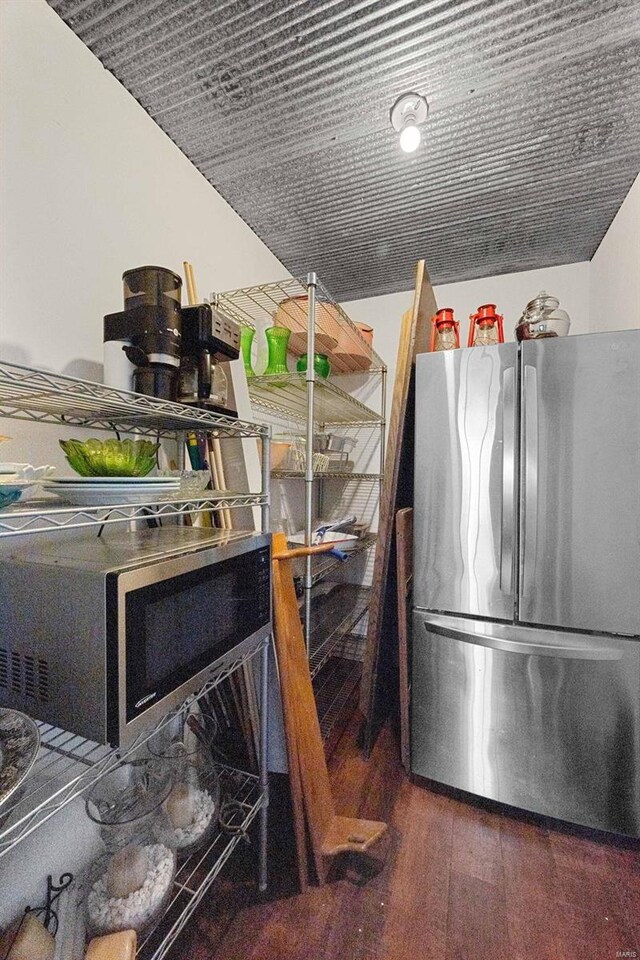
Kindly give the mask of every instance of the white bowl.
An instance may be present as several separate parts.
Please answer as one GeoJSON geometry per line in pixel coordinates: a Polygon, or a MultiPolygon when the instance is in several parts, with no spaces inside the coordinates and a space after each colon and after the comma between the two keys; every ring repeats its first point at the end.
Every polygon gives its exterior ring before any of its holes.
{"type": "Polygon", "coordinates": [[[2,462],[0,465],[0,483],[20,481],[27,481],[31,483],[36,483],[46,479],[55,471],[55,467],[50,465],[44,465],[36,467],[26,463],[14,463],[2,462]]]}

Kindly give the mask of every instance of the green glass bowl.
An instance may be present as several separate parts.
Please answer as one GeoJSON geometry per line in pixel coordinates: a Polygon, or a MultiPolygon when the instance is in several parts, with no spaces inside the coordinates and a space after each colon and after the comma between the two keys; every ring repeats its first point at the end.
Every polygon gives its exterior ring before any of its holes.
{"type": "MultiPolygon", "coordinates": [[[[317,353],[314,356],[314,369],[317,374],[324,379],[328,378],[331,370],[331,365],[327,356],[323,354],[317,353]]],[[[307,354],[302,354],[297,362],[296,366],[297,372],[305,372],[307,369],[307,354]]]]}
{"type": "Polygon", "coordinates": [[[72,439],[59,442],[71,467],[79,474],[86,477],[114,476],[133,477],[144,477],[152,470],[156,463],[155,456],[160,444],[147,440],[117,440],[113,439],[101,440],[92,438],[85,441],[72,439]]]}

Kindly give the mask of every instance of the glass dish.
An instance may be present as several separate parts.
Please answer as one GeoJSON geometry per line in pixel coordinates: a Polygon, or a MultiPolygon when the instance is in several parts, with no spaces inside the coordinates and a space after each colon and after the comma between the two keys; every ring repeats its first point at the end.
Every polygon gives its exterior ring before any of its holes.
{"type": "Polygon", "coordinates": [[[174,478],[179,481],[179,497],[186,498],[202,495],[211,479],[211,475],[209,470],[181,470],[166,469],[159,471],[159,476],[167,478],[174,478]]]}
{"type": "Polygon", "coordinates": [[[570,319],[568,313],[559,307],[559,300],[542,290],[533,300],[529,302],[515,330],[517,341],[568,336],[570,327],[570,319]]]}
{"type": "Polygon", "coordinates": [[[160,444],[145,440],[121,440],[111,439],[103,440],[92,438],[85,441],[72,439],[59,442],[71,467],[80,475],[86,477],[114,476],[129,477],[144,477],[156,466],[155,456],[160,444]]]}

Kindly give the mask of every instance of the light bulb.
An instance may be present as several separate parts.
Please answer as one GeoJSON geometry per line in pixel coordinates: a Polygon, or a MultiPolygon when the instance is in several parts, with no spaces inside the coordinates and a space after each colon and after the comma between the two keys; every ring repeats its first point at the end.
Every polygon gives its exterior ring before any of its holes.
{"type": "Polygon", "coordinates": [[[414,152],[419,146],[421,139],[421,133],[417,126],[411,124],[404,127],[400,134],[400,146],[403,151],[409,153],[414,152]]]}

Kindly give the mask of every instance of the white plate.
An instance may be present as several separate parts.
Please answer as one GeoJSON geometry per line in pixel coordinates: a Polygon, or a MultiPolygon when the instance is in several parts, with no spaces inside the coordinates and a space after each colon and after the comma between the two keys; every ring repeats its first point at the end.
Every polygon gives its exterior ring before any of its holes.
{"type": "Polygon", "coordinates": [[[123,479],[118,483],[70,483],[55,483],[52,481],[45,481],[42,486],[54,490],[165,490],[177,490],[180,485],[180,480],[175,480],[171,483],[128,483],[123,479]]]}
{"type": "Polygon", "coordinates": [[[52,487],[48,484],[43,484],[45,489],[68,502],[82,506],[106,506],[120,504],[131,504],[150,503],[156,501],[177,498],[179,486],[166,487],[167,485],[148,487],[116,487],[112,486],[100,488],[92,487],[74,487],[67,485],[52,487]]]}
{"type": "Polygon", "coordinates": [[[147,476],[143,477],[129,477],[125,476],[85,477],[78,476],[76,477],[62,477],[49,480],[49,484],[75,484],[91,486],[98,484],[131,484],[135,485],[142,484],[155,485],[170,484],[178,482],[175,477],[151,477],[147,476]]]}

